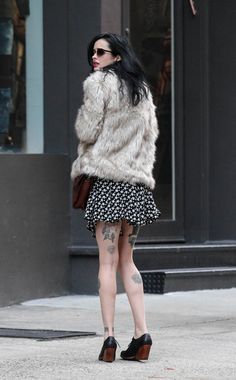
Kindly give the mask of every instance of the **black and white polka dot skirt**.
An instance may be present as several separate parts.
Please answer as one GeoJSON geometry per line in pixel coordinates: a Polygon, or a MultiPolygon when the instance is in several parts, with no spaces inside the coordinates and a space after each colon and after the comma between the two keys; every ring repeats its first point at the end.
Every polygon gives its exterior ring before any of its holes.
{"type": "Polygon", "coordinates": [[[113,223],[122,220],[126,220],[130,225],[141,226],[149,224],[157,220],[160,216],[160,212],[157,208],[154,200],[152,190],[143,184],[131,184],[123,182],[117,182],[110,180],[96,178],[88,200],[84,218],[87,220],[87,227],[95,237],[96,222],[101,221],[113,223]]]}

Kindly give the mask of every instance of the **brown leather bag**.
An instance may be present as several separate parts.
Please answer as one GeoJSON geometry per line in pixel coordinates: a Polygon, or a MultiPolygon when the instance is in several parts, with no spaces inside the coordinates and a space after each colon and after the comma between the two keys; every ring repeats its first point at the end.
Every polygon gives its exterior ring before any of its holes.
{"type": "Polygon", "coordinates": [[[93,185],[93,178],[88,176],[84,174],[80,175],[74,179],[73,185],[72,196],[73,208],[85,210],[87,203],[88,198],[93,185]]]}

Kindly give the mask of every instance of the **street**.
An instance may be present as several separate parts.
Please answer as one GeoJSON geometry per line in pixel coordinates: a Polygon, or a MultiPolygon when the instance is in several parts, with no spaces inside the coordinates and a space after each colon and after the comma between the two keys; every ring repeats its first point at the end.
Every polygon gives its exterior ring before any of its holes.
{"type": "Polygon", "coordinates": [[[0,338],[0,379],[8,380],[29,379],[60,380],[127,379],[209,379],[213,380],[222,379],[236,379],[236,289],[209,290],[190,292],[179,292],[162,295],[145,295],[147,318],[149,328],[153,341],[149,362],[132,362],[124,361],[118,357],[121,350],[126,348],[132,338],[133,328],[132,319],[127,300],[125,294],[117,295],[116,319],[115,328],[117,340],[121,347],[117,349],[116,361],[112,363],[99,362],[97,358],[102,344],[102,327],[98,296],[88,296],[76,295],[28,301],[20,305],[16,305],[0,309],[0,327],[14,328],[94,331],[98,334],[94,337],[70,338],[45,341],[17,338],[0,338]]]}

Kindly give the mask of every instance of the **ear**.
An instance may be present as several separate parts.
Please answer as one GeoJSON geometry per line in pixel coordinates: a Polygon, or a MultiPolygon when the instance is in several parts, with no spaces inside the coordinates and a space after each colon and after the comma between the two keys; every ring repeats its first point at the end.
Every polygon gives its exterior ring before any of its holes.
{"type": "Polygon", "coordinates": [[[117,63],[119,61],[121,61],[121,59],[120,55],[117,55],[116,59],[117,63]]]}

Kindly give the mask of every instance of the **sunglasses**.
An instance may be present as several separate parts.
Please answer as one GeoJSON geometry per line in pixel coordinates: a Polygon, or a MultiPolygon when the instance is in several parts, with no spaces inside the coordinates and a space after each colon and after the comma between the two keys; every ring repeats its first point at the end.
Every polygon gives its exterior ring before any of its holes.
{"type": "Polygon", "coordinates": [[[93,55],[95,54],[99,57],[103,56],[105,53],[111,53],[112,55],[112,51],[103,49],[104,48],[96,48],[98,49],[93,49],[93,55]]]}

